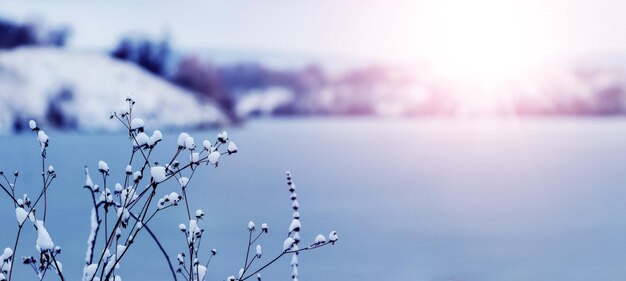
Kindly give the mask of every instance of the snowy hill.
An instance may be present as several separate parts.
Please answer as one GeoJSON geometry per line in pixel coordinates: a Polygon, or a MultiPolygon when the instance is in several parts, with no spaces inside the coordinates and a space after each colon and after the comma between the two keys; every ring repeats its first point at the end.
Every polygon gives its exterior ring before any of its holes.
{"type": "Polygon", "coordinates": [[[67,126],[51,119],[61,119],[80,130],[113,130],[119,128],[119,123],[108,119],[111,112],[121,109],[127,94],[132,94],[138,103],[137,114],[144,116],[150,127],[189,127],[206,126],[227,123],[228,119],[215,104],[200,103],[191,92],[179,88],[128,63],[118,61],[97,53],[84,53],[52,48],[22,48],[10,51],[0,51],[0,133],[7,133],[13,130],[15,126],[31,118],[52,123],[60,127],[67,126]]]}

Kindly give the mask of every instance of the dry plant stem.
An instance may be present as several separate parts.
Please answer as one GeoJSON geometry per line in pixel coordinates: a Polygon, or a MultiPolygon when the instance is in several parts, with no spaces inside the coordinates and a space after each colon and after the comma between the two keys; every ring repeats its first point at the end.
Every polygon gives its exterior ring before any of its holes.
{"type": "MultiPolygon", "coordinates": [[[[96,268],[98,269],[102,263],[104,255],[106,251],[109,247],[111,243],[115,233],[115,231],[120,224],[122,220],[123,215],[119,215],[116,223],[111,233],[111,235],[106,238],[106,241],[105,246],[98,260],[98,263],[96,268]]],[[[129,244],[128,245],[129,241],[131,234],[132,236],[132,231],[131,231],[125,244],[127,247],[129,244]]],[[[151,199],[154,195],[154,190],[149,198],[149,202],[151,199]]],[[[104,267],[101,273],[101,279],[102,281],[102,276],[104,272],[104,267]]],[[[94,274],[90,280],[91,281],[94,279],[96,274],[94,274]]],[[[140,218],[144,210],[142,208],[142,213],[141,212],[139,216],[140,218]]],[[[137,223],[139,219],[135,224],[132,229],[136,227],[137,223]]],[[[145,208],[147,204],[150,204],[148,203],[143,207],[145,208]]]]}
{"type": "Polygon", "coordinates": [[[332,243],[330,242],[324,242],[324,243],[316,245],[315,244],[298,250],[286,250],[282,252],[279,255],[263,266],[247,276],[239,280],[243,281],[255,275],[275,262],[283,256],[283,255],[291,253],[298,253],[304,251],[316,249],[332,243]]]}
{"type": "MultiPolygon", "coordinates": [[[[154,196],[154,191],[153,191],[145,205],[144,205],[145,211],[142,208],[142,212],[138,215],[140,216],[136,216],[131,212],[129,210],[129,215],[131,215],[136,221],[135,225],[131,229],[131,233],[129,235],[124,245],[128,248],[132,245],[132,240],[130,240],[130,236],[136,237],[137,233],[142,229],[136,227],[137,223],[142,220],[141,219],[143,213],[143,215],[144,219],[147,212],[147,208],[145,208],[147,206],[148,206],[154,196]],[[136,229],[134,234],[133,235],[132,231],[132,229],[136,229]]],[[[125,250],[120,257],[116,258],[113,268],[121,260],[126,252],[125,250]]],[[[101,273],[101,277],[102,277],[104,270],[101,273]]],[[[160,246],[160,242],[157,241],[157,242],[160,246]]],[[[169,259],[168,257],[168,261],[169,263],[169,259]]],[[[106,275],[110,275],[110,272],[109,274],[106,275]]]]}
{"type": "Polygon", "coordinates": [[[65,279],[62,273],[62,272],[59,267],[56,259],[54,255],[52,253],[51,255],[52,259],[55,265],[56,269],[57,272],[61,281],[65,281],[65,279]]]}
{"type": "Polygon", "coordinates": [[[190,278],[191,279],[193,280],[193,263],[194,265],[193,258],[193,241],[189,246],[190,264],[190,269],[189,269],[191,273],[190,278]]]}
{"type": "MultiPolygon", "coordinates": [[[[110,192],[107,187],[108,165],[99,163],[99,169],[102,174],[103,187],[101,191],[88,177],[86,187],[90,188],[93,206],[92,223],[85,268],[91,275],[90,281],[95,280],[98,275],[100,280],[110,280],[117,277],[115,269],[137,238],[141,230],[145,229],[157,245],[165,258],[173,278],[176,281],[178,272],[188,281],[200,281],[200,271],[203,275],[216,252],[212,250],[212,254],[208,259],[205,266],[201,265],[199,260],[204,230],[199,224],[204,214],[200,209],[192,214],[186,185],[194,176],[197,168],[202,164],[217,166],[220,155],[237,153],[237,146],[228,139],[226,132],[218,134],[218,138],[212,146],[206,139],[201,150],[196,148],[193,138],[184,132],[179,136],[178,147],[167,165],[161,165],[157,162],[151,165],[150,160],[154,147],[163,137],[157,130],[147,141],[142,119],[132,119],[134,100],[128,98],[128,111],[120,115],[113,114],[128,130],[129,138],[134,142],[121,190],[117,183],[115,192],[110,192]],[[187,244],[189,255],[187,259],[181,252],[179,267],[176,271],[160,241],[148,226],[154,217],[163,210],[178,205],[180,200],[184,200],[190,229],[180,226],[187,244]],[[180,185],[182,196],[173,192],[160,200],[157,207],[152,209],[152,204],[155,199],[157,188],[173,177],[180,185]],[[181,165],[177,160],[184,150],[189,150],[191,161],[181,165]],[[111,228],[109,222],[109,207],[115,208],[117,217],[111,228]],[[97,242],[103,243],[102,250],[97,257],[94,252],[97,242]],[[224,144],[228,144],[228,151],[223,152],[218,150],[224,144]],[[103,222],[104,224],[102,238],[98,237],[103,222]],[[133,162],[139,162],[139,167],[132,168],[133,162]],[[151,168],[149,176],[145,176],[147,168],[151,168]],[[183,176],[184,172],[189,169],[188,177],[183,176]],[[141,159],[135,159],[135,154],[141,155],[141,159]],[[114,242],[114,253],[110,250],[114,242]],[[100,206],[105,210],[100,213],[100,206]],[[128,221],[131,217],[135,222],[128,221]],[[149,178],[149,184],[145,184],[149,178]]],[[[294,250],[286,249],[267,263],[260,265],[261,247],[257,245],[257,252],[251,257],[250,248],[267,230],[267,225],[263,223],[263,230],[254,236],[254,224],[250,221],[248,240],[245,259],[238,280],[242,281],[254,276],[287,254],[292,254],[318,248],[335,242],[337,238],[328,242],[316,238],[316,243],[302,249],[297,248],[299,238],[291,245],[294,250]],[[250,273],[253,264],[259,268],[250,273]]],[[[42,280],[48,270],[56,270],[61,281],[65,281],[56,258],[55,251],[50,252],[46,250],[41,252],[40,261],[40,270],[36,268],[37,264],[29,264],[42,280]]],[[[32,206],[29,200],[27,218],[43,196],[44,203],[43,218],[45,221],[47,206],[47,190],[56,175],[52,169],[46,178],[45,161],[45,148],[42,143],[42,179],[44,187],[32,206]]],[[[15,198],[13,185],[5,186],[0,184],[5,193],[10,195],[16,207],[19,200],[15,198]]],[[[16,250],[23,226],[20,224],[14,248],[16,250]]],[[[298,206],[294,205],[294,220],[299,219],[297,214],[298,206]]],[[[14,262],[15,251],[12,258],[14,262]]],[[[8,184],[8,179],[3,175],[8,184]]]]}
{"type": "MultiPolygon", "coordinates": [[[[110,236],[107,236],[107,232],[105,230],[105,235],[104,239],[105,241],[105,245],[99,258],[98,261],[96,270],[98,269],[103,260],[104,255],[106,251],[109,247],[115,232],[115,231],[121,222],[123,216],[119,215],[115,225],[110,236]]],[[[93,190],[92,192],[93,199],[95,210],[96,208],[96,213],[98,213],[98,204],[96,204],[95,199],[95,195],[93,195],[93,190]]],[[[95,278],[96,274],[94,274],[90,280],[91,281],[95,278]]],[[[99,218],[97,220],[98,224],[98,226],[101,222],[99,218]]],[[[96,239],[94,237],[94,241],[93,243],[95,249],[95,243],[96,239]]],[[[105,216],[105,222],[106,220],[106,214],[105,216]]],[[[106,221],[105,223],[105,229],[106,227],[106,221]]],[[[104,267],[102,271],[103,273],[104,269],[104,267]]]]}
{"type": "Polygon", "coordinates": [[[18,225],[18,230],[14,244],[13,249],[13,251],[12,262],[10,266],[9,273],[8,281],[11,281],[12,279],[13,265],[15,262],[15,253],[17,250],[18,244],[21,234],[21,233],[23,227],[23,223],[22,225],[18,225]]]}
{"type": "MultiPolygon", "coordinates": [[[[97,239],[97,234],[98,236],[101,220],[99,216],[98,206],[96,202],[94,192],[90,190],[90,194],[92,195],[93,208],[94,212],[95,212],[97,225],[94,234],[94,238],[92,242],[89,246],[90,247],[91,247],[89,252],[91,253],[90,258],[89,256],[89,261],[87,265],[91,264],[93,260],[93,253],[97,239]]],[[[87,188],[89,187],[84,187],[87,188]]]]}
{"type": "Polygon", "coordinates": [[[245,280],[255,275],[260,272],[264,269],[272,264],[282,257],[284,255],[288,252],[284,251],[272,260],[254,272],[245,277],[242,278],[241,281],[245,280]]]}
{"type": "MultiPolygon", "coordinates": [[[[122,219],[122,215],[119,215],[115,225],[111,231],[111,234],[107,236],[107,231],[105,230],[105,246],[98,260],[97,268],[99,268],[101,263],[102,263],[105,252],[105,250],[109,248],[116,231],[120,224],[122,219]]],[[[142,167],[141,171],[142,175],[147,165],[148,167],[149,163],[148,157],[143,152],[141,148],[133,149],[129,163],[132,163],[133,156],[138,149],[143,156],[145,161],[142,167]]],[[[129,131],[129,133],[133,138],[136,144],[137,141],[129,125],[125,124],[120,118],[116,116],[129,131]]],[[[144,211],[151,200],[151,197],[142,209],[142,212],[140,212],[139,217],[141,217],[144,211]]],[[[126,245],[128,244],[130,236],[132,235],[132,230],[131,233],[128,237],[125,244],[126,245]]],[[[145,190],[146,191],[155,183],[151,183],[145,190]]],[[[129,214],[131,213],[132,205],[128,210],[129,214]]],[[[101,273],[101,279],[104,272],[104,267],[101,273]]],[[[95,278],[95,273],[90,280],[91,281],[95,278]]],[[[131,230],[137,225],[138,219],[135,224],[131,230]]],[[[134,203],[138,202],[140,199],[139,197],[134,203]]],[[[107,227],[106,224],[106,215],[105,218],[105,228],[107,227]]],[[[123,206],[122,213],[124,208],[127,208],[127,206],[123,206]]],[[[106,176],[105,179],[104,177],[106,187],[106,176]]]]}
{"type": "Polygon", "coordinates": [[[248,245],[247,246],[246,255],[243,267],[244,268],[244,272],[242,273],[245,273],[247,266],[249,256],[250,248],[250,247],[252,243],[252,234],[253,230],[251,228],[249,231],[248,245]]]}
{"type": "MultiPolygon", "coordinates": [[[[12,272],[14,261],[15,263],[15,258],[17,251],[17,247],[19,242],[21,231],[25,222],[23,222],[22,225],[18,225],[18,233],[16,237],[15,244],[14,242],[13,254],[11,258],[13,262],[11,263],[8,281],[10,281],[12,276],[12,272]]],[[[30,209],[27,213],[26,217],[28,218],[48,188],[52,182],[54,178],[54,176],[44,187],[42,191],[30,209]]]]}
{"type": "Polygon", "coordinates": [[[8,191],[4,185],[0,184],[0,186],[7,195],[12,199],[14,206],[15,207],[17,207],[17,201],[14,195],[8,191]]]}
{"type": "MultiPolygon", "coordinates": [[[[168,264],[170,270],[172,274],[174,281],[177,281],[177,279],[175,271],[171,263],[169,256],[156,236],[150,229],[145,223],[144,227],[149,234],[153,239],[157,245],[164,256],[168,264]]],[[[116,266],[127,251],[124,251],[121,256],[117,259],[116,260],[113,266],[114,269],[116,266]]],[[[131,213],[130,215],[136,220],[138,220],[138,217],[131,213]]],[[[109,273],[106,277],[105,281],[106,279],[107,281],[110,277],[111,273],[109,273]]]]}
{"type": "MultiPolygon", "coordinates": [[[[253,261],[255,260],[257,256],[255,254],[249,264],[247,261],[249,253],[250,246],[256,242],[263,233],[263,231],[261,231],[251,242],[249,238],[248,246],[248,250],[246,258],[246,261],[244,265],[244,271],[242,275],[244,275],[250,267],[251,266],[253,261]]],[[[251,231],[250,232],[251,234],[251,231]]],[[[208,266],[208,263],[207,264],[208,266]]]]}
{"type": "MultiPolygon", "coordinates": [[[[46,186],[45,167],[45,158],[46,150],[44,149],[41,155],[41,172],[43,184],[42,186],[44,187],[46,186]]],[[[44,207],[43,218],[44,224],[46,220],[47,208],[47,194],[45,190],[43,191],[44,195],[44,207]]]]}
{"type": "Polygon", "coordinates": [[[191,220],[190,208],[189,207],[188,198],[186,192],[186,187],[182,187],[182,191],[184,198],[188,220],[191,220]]]}
{"type": "MultiPolygon", "coordinates": [[[[229,155],[237,152],[237,146],[229,140],[226,132],[218,134],[218,139],[212,144],[205,140],[201,149],[196,148],[193,138],[184,132],[179,136],[178,147],[167,165],[149,161],[153,151],[163,136],[158,130],[147,140],[142,119],[132,119],[134,100],[128,98],[128,111],[120,115],[113,114],[128,130],[129,137],[133,142],[122,188],[117,184],[114,192],[108,191],[107,184],[109,173],[108,165],[99,161],[99,169],[102,174],[103,189],[98,188],[88,176],[85,187],[90,189],[93,208],[91,229],[87,251],[85,271],[91,274],[90,281],[95,280],[98,275],[100,280],[117,279],[116,268],[144,228],[161,251],[168,264],[173,279],[177,281],[177,272],[181,274],[186,281],[202,281],[200,275],[205,273],[216,251],[212,250],[204,267],[199,260],[204,231],[200,226],[204,214],[201,209],[192,214],[186,185],[194,176],[197,168],[203,164],[217,166],[220,155],[229,155]],[[179,269],[175,270],[166,251],[158,238],[148,225],[162,210],[179,205],[180,200],[184,200],[190,230],[185,231],[184,224],[180,227],[186,239],[189,254],[187,258],[181,253],[179,269]],[[173,177],[180,185],[182,197],[174,192],[159,200],[159,205],[153,208],[152,204],[155,199],[157,188],[173,177]],[[191,160],[180,161],[187,164],[182,164],[177,160],[184,150],[189,150],[191,160]],[[103,243],[100,255],[95,252],[97,243],[103,243]],[[114,224],[110,225],[108,215],[117,216],[114,224]],[[219,151],[220,146],[228,144],[228,151],[219,151]],[[132,168],[133,162],[139,162],[139,167],[132,168]],[[147,168],[151,168],[149,176],[145,176],[147,168]],[[141,159],[135,159],[135,155],[141,155],[141,159]],[[110,215],[109,208],[115,208],[110,215]],[[149,178],[149,184],[145,184],[149,178]]],[[[238,280],[245,280],[259,273],[285,255],[318,248],[336,242],[336,233],[332,242],[320,242],[325,238],[316,238],[316,243],[302,249],[297,248],[298,239],[292,246],[295,250],[286,249],[268,263],[260,265],[261,248],[257,245],[257,252],[251,257],[250,248],[267,230],[267,225],[263,223],[263,230],[256,235],[252,221],[249,225],[248,243],[244,262],[238,280]],[[250,274],[252,264],[259,268],[250,274]]],[[[27,213],[26,218],[32,219],[39,202],[43,199],[43,221],[36,221],[33,226],[37,229],[47,219],[47,191],[56,176],[53,167],[46,169],[46,149],[48,142],[45,133],[39,139],[42,150],[41,167],[43,187],[33,204],[25,197],[27,213]]],[[[60,269],[61,263],[55,258],[59,252],[53,244],[54,250],[46,247],[41,249],[38,265],[34,257],[29,257],[28,263],[42,281],[48,270],[56,270],[61,281],[66,281],[60,269]]],[[[23,201],[15,196],[14,184],[2,173],[1,175],[9,186],[0,183],[0,187],[11,198],[16,209],[23,201]]],[[[18,222],[18,230],[14,247],[8,281],[12,281],[12,268],[24,223],[18,222]]],[[[296,214],[298,206],[294,205],[294,219],[300,219],[296,214]]],[[[19,220],[25,210],[16,210],[19,220]]],[[[36,127],[29,123],[31,128],[36,127]]]]}

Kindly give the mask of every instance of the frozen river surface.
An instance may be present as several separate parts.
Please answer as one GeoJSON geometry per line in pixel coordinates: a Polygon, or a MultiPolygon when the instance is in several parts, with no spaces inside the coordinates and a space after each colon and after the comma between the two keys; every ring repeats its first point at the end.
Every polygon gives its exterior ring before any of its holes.
{"type": "MultiPolygon", "coordinates": [[[[301,255],[300,280],[344,280],[377,281],[383,280],[482,281],[624,280],[626,274],[626,119],[569,120],[450,121],[438,120],[416,121],[345,119],[254,121],[243,128],[230,130],[230,135],[240,148],[240,154],[224,160],[217,169],[203,169],[192,180],[190,200],[192,208],[202,208],[207,213],[205,249],[217,248],[219,252],[209,271],[207,280],[223,280],[241,267],[247,238],[246,225],[249,220],[270,224],[270,238],[262,241],[266,260],[280,250],[290,219],[290,205],[284,174],[287,169],[293,172],[298,189],[303,225],[303,241],[312,241],[316,234],[336,229],[341,237],[337,245],[301,255]]],[[[62,259],[68,280],[80,280],[89,225],[90,196],[84,189],[83,165],[89,165],[95,173],[98,160],[107,160],[115,176],[123,173],[130,143],[123,134],[89,135],[49,132],[51,138],[50,159],[60,176],[51,190],[48,228],[56,244],[63,247],[62,259]]],[[[37,144],[33,135],[0,136],[0,170],[21,170],[18,190],[34,194],[39,187],[37,144]]],[[[148,238],[133,246],[119,272],[125,280],[171,280],[162,257],[148,238]]],[[[185,247],[177,225],[184,221],[183,208],[165,212],[151,224],[173,257],[185,247]]],[[[0,247],[12,245],[14,214],[10,202],[5,198],[0,201],[0,247]]],[[[267,271],[264,280],[290,280],[289,260],[285,259],[267,271]]],[[[165,162],[175,149],[176,134],[167,134],[153,159],[165,162]]],[[[17,255],[35,255],[35,233],[28,230],[17,255]]],[[[19,280],[35,280],[35,276],[22,265],[17,265],[19,280]]],[[[191,132],[197,140],[215,136],[215,131],[191,132]]],[[[165,185],[163,194],[175,188],[165,185]]]]}

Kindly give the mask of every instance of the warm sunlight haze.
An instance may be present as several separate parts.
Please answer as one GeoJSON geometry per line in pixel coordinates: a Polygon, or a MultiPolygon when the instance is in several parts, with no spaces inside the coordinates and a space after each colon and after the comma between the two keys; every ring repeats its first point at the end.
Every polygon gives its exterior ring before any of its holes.
{"type": "Polygon", "coordinates": [[[0,0],[0,281],[145,281],[388,281],[626,281],[626,0],[131,0],[86,1],[82,0],[0,0]]]}

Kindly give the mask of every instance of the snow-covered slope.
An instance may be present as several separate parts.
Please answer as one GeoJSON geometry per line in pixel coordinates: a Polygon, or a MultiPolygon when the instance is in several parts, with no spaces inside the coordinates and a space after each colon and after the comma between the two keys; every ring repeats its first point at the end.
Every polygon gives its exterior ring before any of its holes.
{"type": "Polygon", "coordinates": [[[78,130],[109,130],[119,128],[119,123],[108,119],[111,112],[121,109],[128,94],[132,94],[138,104],[136,108],[137,116],[143,116],[151,127],[193,127],[227,122],[227,118],[216,105],[197,102],[193,94],[146,72],[134,65],[112,59],[103,54],[78,52],[51,48],[23,48],[0,52],[0,132],[10,132],[13,124],[18,120],[33,118],[44,122],[51,100],[64,100],[57,105],[63,115],[75,120],[78,130]],[[60,93],[64,89],[68,89],[67,93],[63,99],[60,93]]]}

